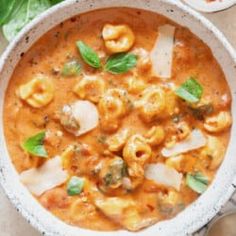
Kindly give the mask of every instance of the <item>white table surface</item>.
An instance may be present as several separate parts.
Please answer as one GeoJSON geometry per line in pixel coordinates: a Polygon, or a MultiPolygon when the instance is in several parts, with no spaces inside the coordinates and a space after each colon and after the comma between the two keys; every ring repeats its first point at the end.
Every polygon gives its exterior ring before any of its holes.
{"type": "MultiPolygon", "coordinates": [[[[6,197],[1,187],[0,188],[0,236],[39,236],[40,234],[28,224],[14,208],[6,197]]],[[[232,8],[221,12],[209,14],[204,15],[211,20],[226,36],[231,43],[236,49],[236,6],[232,8]]],[[[234,208],[236,209],[236,192],[233,197],[225,206],[222,210],[220,214],[228,211],[234,208]]],[[[0,33],[0,53],[2,52],[7,44],[0,33]]],[[[195,234],[197,236],[203,235],[207,227],[204,227],[202,230],[195,234]]]]}

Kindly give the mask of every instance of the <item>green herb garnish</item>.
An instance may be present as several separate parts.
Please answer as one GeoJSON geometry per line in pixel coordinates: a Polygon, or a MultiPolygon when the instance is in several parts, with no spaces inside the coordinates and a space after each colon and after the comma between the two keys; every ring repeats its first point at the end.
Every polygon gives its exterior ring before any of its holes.
{"type": "Polygon", "coordinates": [[[85,182],[84,178],[79,177],[75,176],[71,177],[67,185],[67,191],[68,195],[72,196],[77,195],[79,195],[83,190],[83,189],[85,182]]]}
{"type": "Polygon", "coordinates": [[[209,182],[207,177],[205,176],[200,172],[197,172],[193,174],[187,174],[186,181],[187,186],[188,186],[193,190],[198,193],[201,194],[207,189],[208,185],[209,182]]]}
{"type": "Polygon", "coordinates": [[[195,79],[191,77],[190,79],[189,79],[184,83],[175,91],[176,95],[183,99],[184,100],[188,102],[193,103],[199,102],[199,101],[201,97],[203,92],[203,88],[202,87],[195,79]]]}
{"type": "Polygon", "coordinates": [[[109,57],[106,63],[105,67],[105,71],[107,71],[114,74],[119,74],[127,72],[127,71],[135,66],[137,62],[137,56],[133,54],[129,53],[118,53],[120,54],[115,54],[109,57]]]}
{"type": "Polygon", "coordinates": [[[109,186],[115,184],[116,184],[121,181],[123,177],[127,176],[127,168],[126,163],[122,160],[124,159],[119,158],[115,158],[110,164],[108,167],[108,170],[106,174],[103,179],[105,186],[109,186]]]}
{"type": "Polygon", "coordinates": [[[189,110],[192,114],[195,119],[200,120],[204,120],[205,116],[212,114],[214,112],[214,108],[212,104],[204,104],[206,105],[202,105],[197,107],[191,107],[190,105],[189,110]]]}
{"type": "Polygon", "coordinates": [[[47,132],[43,131],[31,137],[30,136],[27,140],[26,139],[22,145],[22,148],[29,153],[35,156],[47,158],[48,156],[47,152],[44,146],[44,141],[46,133],[47,132]]]}
{"type": "Polygon", "coordinates": [[[91,66],[95,68],[99,68],[101,67],[101,63],[99,58],[96,52],[86,44],[85,43],[81,41],[77,41],[76,44],[79,51],[81,55],[81,56],[86,63],[91,66]]]}
{"type": "Polygon", "coordinates": [[[63,68],[61,73],[62,73],[63,76],[74,76],[80,74],[81,70],[81,66],[78,62],[77,60],[72,60],[64,64],[63,68]]]}
{"type": "Polygon", "coordinates": [[[2,25],[6,23],[10,20],[12,15],[16,13],[21,6],[23,4],[24,0],[1,0],[0,17],[1,15],[0,21],[0,25],[2,25]]]}
{"type": "Polygon", "coordinates": [[[61,0],[1,0],[0,3],[0,27],[2,24],[3,28],[3,33],[6,39],[9,41],[15,38],[19,31],[34,18],[38,15],[57,3],[63,1],[61,0]]]}

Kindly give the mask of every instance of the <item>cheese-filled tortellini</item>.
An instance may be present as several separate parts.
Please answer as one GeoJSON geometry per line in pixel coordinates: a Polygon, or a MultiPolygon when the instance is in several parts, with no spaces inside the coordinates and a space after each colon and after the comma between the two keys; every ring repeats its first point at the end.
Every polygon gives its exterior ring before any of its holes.
{"type": "Polygon", "coordinates": [[[127,163],[129,165],[135,162],[136,163],[138,163],[143,166],[145,164],[148,162],[152,155],[152,151],[150,146],[147,143],[144,137],[140,135],[136,134],[136,135],[131,136],[128,140],[123,150],[123,157],[124,159],[127,163]]]}
{"type": "Polygon", "coordinates": [[[130,231],[137,231],[150,225],[156,222],[157,221],[157,217],[153,217],[147,218],[142,217],[137,208],[137,204],[132,198],[110,197],[105,197],[107,198],[95,199],[95,204],[100,211],[102,211],[105,216],[113,220],[124,227],[124,228],[129,230],[130,231]]]}
{"type": "Polygon", "coordinates": [[[171,92],[167,92],[162,88],[159,86],[151,86],[144,90],[142,94],[141,98],[136,104],[136,106],[139,111],[141,118],[146,122],[150,122],[159,119],[165,118],[169,116],[174,113],[175,104],[175,100],[174,97],[171,92]]]}
{"type": "Polygon", "coordinates": [[[165,137],[165,132],[163,128],[164,127],[158,126],[154,126],[148,131],[149,132],[145,135],[147,143],[151,145],[151,146],[155,146],[160,144],[164,141],[165,137]]]}
{"type": "Polygon", "coordinates": [[[75,148],[77,148],[73,145],[69,145],[62,153],[61,156],[62,160],[62,164],[63,168],[68,169],[72,168],[71,167],[71,160],[73,157],[75,152],[75,148]]]}
{"type": "Polygon", "coordinates": [[[230,112],[226,111],[222,111],[217,114],[218,115],[211,116],[206,118],[204,124],[204,128],[209,132],[215,133],[224,131],[228,129],[231,126],[232,122],[232,118],[230,112]]]}
{"type": "Polygon", "coordinates": [[[121,89],[109,89],[102,97],[99,101],[99,102],[98,106],[101,117],[101,125],[104,130],[109,131],[113,131],[117,130],[119,126],[120,120],[123,117],[128,113],[129,109],[128,105],[129,101],[127,92],[125,90],[121,89]]]}
{"type": "Polygon", "coordinates": [[[150,146],[147,143],[144,137],[138,134],[134,135],[132,135],[128,140],[123,149],[123,157],[128,167],[128,172],[131,179],[132,187],[132,188],[136,188],[138,186],[143,182],[144,178],[144,168],[145,164],[149,161],[152,155],[152,151],[150,146]]]}
{"type": "Polygon", "coordinates": [[[131,134],[131,131],[128,129],[124,129],[120,131],[114,135],[109,138],[108,139],[106,142],[108,146],[108,149],[112,152],[116,152],[121,150],[124,146],[126,142],[131,134]]]}
{"type": "MultiPolygon", "coordinates": [[[[70,218],[70,220],[72,220],[75,222],[80,222],[89,220],[95,218],[97,213],[97,209],[92,202],[91,202],[85,197],[83,198],[78,198],[74,201],[71,204],[69,208],[70,218]],[[85,203],[86,201],[86,205],[85,203]]],[[[96,223],[94,224],[100,224],[98,223],[100,222],[96,223]]]]}
{"type": "Polygon", "coordinates": [[[176,135],[179,140],[182,140],[186,138],[191,133],[191,129],[187,122],[186,122],[182,121],[184,122],[179,122],[176,126],[177,130],[176,135]]]}
{"type": "Polygon", "coordinates": [[[223,144],[221,142],[217,137],[211,136],[209,135],[207,139],[207,144],[205,148],[204,147],[200,154],[202,158],[206,157],[204,158],[210,159],[209,169],[213,170],[217,169],[223,160],[224,154],[223,144]]]}
{"type": "Polygon", "coordinates": [[[105,24],[103,28],[102,34],[103,40],[104,38],[105,45],[108,51],[112,53],[116,53],[125,52],[129,50],[133,46],[135,39],[135,38],[134,34],[132,30],[129,26],[124,24],[120,25],[117,25],[105,24]]]}
{"type": "Polygon", "coordinates": [[[104,92],[105,90],[105,84],[104,80],[100,77],[96,76],[91,76],[85,75],[82,80],[78,82],[75,86],[73,90],[76,95],[77,95],[82,99],[87,99],[91,101],[92,102],[97,103],[104,92]]]}
{"type": "Polygon", "coordinates": [[[138,94],[144,90],[147,86],[147,84],[141,79],[136,78],[135,76],[131,76],[126,79],[126,84],[128,92],[132,94],[138,94]]]}
{"type": "Polygon", "coordinates": [[[122,184],[122,180],[126,175],[126,165],[124,161],[121,157],[116,156],[112,158],[107,158],[107,159],[103,161],[101,169],[99,173],[100,181],[104,191],[108,191],[110,189],[115,189],[121,186],[122,184]]]}
{"type": "Polygon", "coordinates": [[[54,87],[53,83],[49,77],[42,75],[37,75],[36,77],[27,83],[22,85],[19,87],[18,92],[19,97],[31,106],[35,108],[40,108],[49,104],[52,100],[54,96],[54,87]]]}
{"type": "Polygon", "coordinates": [[[182,210],[181,206],[183,202],[183,198],[180,193],[174,190],[169,190],[166,194],[160,193],[159,192],[158,201],[161,207],[161,209],[159,209],[164,216],[167,215],[172,214],[170,215],[175,215],[180,211],[182,210]],[[166,210],[164,212],[162,209],[162,208],[166,210]]]}
{"type": "Polygon", "coordinates": [[[144,174],[145,174],[144,170],[144,166],[142,164],[133,162],[128,165],[128,172],[130,179],[131,185],[130,189],[134,189],[143,183],[144,179],[144,174]]]}

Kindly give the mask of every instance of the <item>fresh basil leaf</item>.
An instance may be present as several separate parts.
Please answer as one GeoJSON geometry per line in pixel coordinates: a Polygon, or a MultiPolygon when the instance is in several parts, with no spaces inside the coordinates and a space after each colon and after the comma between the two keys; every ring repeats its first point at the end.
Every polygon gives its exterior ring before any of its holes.
{"type": "Polygon", "coordinates": [[[34,18],[42,12],[46,10],[53,5],[63,1],[64,0],[0,0],[0,26],[3,26],[3,33],[5,37],[8,41],[12,40],[22,28],[34,18]]]}
{"type": "Polygon", "coordinates": [[[99,58],[97,54],[93,49],[83,42],[81,41],[77,41],[76,44],[81,56],[86,63],[91,66],[95,68],[99,68],[101,67],[101,63],[99,58]]]}
{"type": "Polygon", "coordinates": [[[62,71],[62,75],[65,76],[74,76],[80,74],[81,70],[81,66],[77,60],[72,60],[64,64],[62,71]]]}
{"type": "Polygon", "coordinates": [[[11,18],[18,10],[22,5],[24,1],[25,0],[0,0],[0,26],[7,23],[11,18]]]}
{"type": "Polygon", "coordinates": [[[105,67],[105,71],[107,71],[114,74],[119,74],[127,72],[127,71],[135,66],[137,62],[137,56],[133,54],[125,53],[118,53],[120,54],[115,54],[109,57],[106,63],[105,67]]]}
{"type": "Polygon", "coordinates": [[[199,101],[201,97],[203,92],[203,88],[202,87],[194,78],[190,78],[178,88],[175,92],[178,96],[186,101],[191,103],[195,103],[199,101]]]}
{"type": "Polygon", "coordinates": [[[7,23],[3,25],[3,33],[7,40],[11,40],[17,35],[20,30],[34,18],[41,13],[46,10],[51,6],[51,3],[47,0],[24,0],[26,1],[19,1],[19,4],[22,2],[21,5],[16,5],[14,6],[18,8],[17,11],[15,8],[14,13],[15,14],[11,14],[11,18],[7,23]]]}
{"type": "Polygon", "coordinates": [[[81,193],[83,189],[85,181],[84,178],[76,177],[78,176],[72,176],[67,185],[67,191],[68,195],[72,196],[77,195],[81,193]]]}
{"type": "Polygon", "coordinates": [[[207,177],[202,174],[201,172],[196,172],[198,173],[191,174],[187,174],[186,180],[186,184],[193,190],[198,193],[201,194],[207,189],[208,185],[209,182],[207,177]]]}
{"type": "Polygon", "coordinates": [[[196,179],[203,183],[207,185],[209,182],[207,177],[205,176],[200,172],[196,172],[194,176],[195,178],[196,179]]]}
{"type": "Polygon", "coordinates": [[[51,4],[54,5],[59,3],[65,0],[50,0],[51,4]]]}
{"type": "Polygon", "coordinates": [[[44,158],[48,157],[48,155],[46,149],[44,147],[44,141],[46,133],[47,132],[43,131],[31,137],[30,136],[27,140],[26,139],[22,145],[22,148],[29,153],[35,156],[44,157],[44,158]]]}

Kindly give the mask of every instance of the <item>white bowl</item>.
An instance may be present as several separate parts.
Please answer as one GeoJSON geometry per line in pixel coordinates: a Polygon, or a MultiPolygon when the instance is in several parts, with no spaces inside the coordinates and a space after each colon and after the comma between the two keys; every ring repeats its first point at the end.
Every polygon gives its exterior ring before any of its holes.
{"type": "MultiPolygon", "coordinates": [[[[31,224],[45,235],[56,236],[76,236],[80,235],[93,236],[127,236],[131,235],[144,236],[158,235],[165,236],[176,236],[189,234],[195,231],[204,225],[213,217],[214,217],[221,207],[229,198],[235,189],[234,180],[236,172],[236,122],[232,125],[231,137],[225,158],[219,170],[213,183],[201,197],[176,217],[170,220],[161,222],[139,232],[133,233],[122,230],[114,232],[101,232],[88,230],[68,225],[53,216],[38,203],[24,186],[20,182],[16,171],[12,163],[7,150],[3,132],[3,121],[1,115],[0,120],[0,143],[1,147],[0,168],[0,181],[7,195],[14,205],[31,224]]],[[[200,37],[205,43],[209,45],[222,68],[225,74],[232,93],[232,99],[233,119],[236,120],[236,55],[233,49],[223,35],[207,20],[199,14],[175,0],[86,0],[68,0],[63,3],[49,10],[30,23],[7,48],[0,61],[0,108],[3,113],[3,107],[5,92],[12,73],[17,63],[25,51],[27,51],[32,44],[47,31],[59,23],[75,15],[89,11],[102,8],[123,6],[128,7],[144,9],[156,12],[168,17],[172,20],[191,29],[193,33],[200,37]]]]}
{"type": "Polygon", "coordinates": [[[183,1],[190,6],[196,10],[203,12],[209,12],[207,13],[214,12],[215,12],[223,10],[228,8],[236,4],[236,0],[217,0],[210,2],[205,1],[207,0],[181,0],[183,1]]]}

